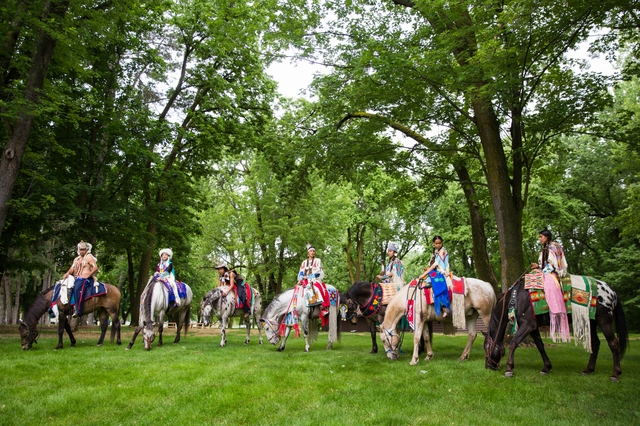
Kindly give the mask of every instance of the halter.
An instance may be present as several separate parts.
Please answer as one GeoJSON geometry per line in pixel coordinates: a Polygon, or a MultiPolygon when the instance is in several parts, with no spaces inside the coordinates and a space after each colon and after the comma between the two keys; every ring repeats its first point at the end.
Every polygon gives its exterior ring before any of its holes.
{"type": "MultiPolygon", "coordinates": [[[[270,331],[272,332],[274,337],[278,338],[279,334],[278,333],[278,328],[277,324],[273,321],[263,317],[262,319],[261,317],[260,323],[266,334],[269,330],[270,331]]],[[[269,341],[272,343],[270,338],[268,337],[269,341]]],[[[276,342],[276,344],[279,340],[279,338],[276,342]]]]}
{"type": "Polygon", "coordinates": [[[388,330],[383,327],[381,327],[381,328],[383,332],[383,336],[382,337],[383,343],[388,341],[388,343],[389,349],[385,350],[385,353],[393,352],[398,350],[398,346],[394,348],[391,342],[392,342],[392,338],[394,335],[400,339],[400,335],[397,334],[395,329],[388,330]]]}
{"type": "Polygon", "coordinates": [[[39,332],[37,328],[36,327],[32,328],[31,328],[27,326],[27,332],[28,330],[27,339],[27,344],[31,345],[39,343],[37,341],[37,340],[39,336],[39,332]]]}

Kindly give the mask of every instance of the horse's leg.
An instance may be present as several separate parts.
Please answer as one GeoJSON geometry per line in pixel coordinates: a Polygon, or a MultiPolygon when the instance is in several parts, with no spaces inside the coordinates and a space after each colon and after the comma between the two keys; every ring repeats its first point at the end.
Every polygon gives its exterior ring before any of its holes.
{"type": "Polygon", "coordinates": [[[158,342],[157,347],[161,347],[163,344],[163,340],[162,336],[164,327],[164,322],[163,317],[161,314],[158,323],[158,335],[159,339],[158,342]]]}
{"type": "Polygon", "coordinates": [[[305,316],[301,315],[299,323],[301,323],[302,324],[303,332],[305,340],[305,352],[309,352],[310,348],[309,337],[309,324],[310,320],[309,315],[305,317],[305,316]]]}
{"type": "Polygon", "coordinates": [[[285,349],[286,341],[289,335],[291,330],[291,326],[286,326],[284,336],[282,336],[281,341],[281,343],[278,349],[276,350],[279,352],[283,351],[285,349]]]}
{"type": "Polygon", "coordinates": [[[117,345],[121,345],[121,326],[119,314],[118,310],[111,309],[109,315],[112,321],[111,333],[110,337],[110,341],[113,345],[114,339],[117,335],[117,342],[116,340],[117,345]]]}
{"type": "MultiPolygon", "coordinates": [[[[619,377],[622,373],[620,363],[620,344],[615,334],[613,327],[613,318],[607,314],[605,317],[605,321],[599,321],[600,327],[607,341],[613,357],[613,369],[611,377],[610,375],[610,380],[615,382],[619,381],[619,377]]],[[[595,369],[595,362],[597,358],[600,343],[595,325],[594,323],[591,327],[592,333],[592,352],[591,356],[593,359],[593,372],[595,369]]],[[[591,357],[590,359],[590,366],[591,364],[591,357]]]]}
{"type": "MultiPolygon", "coordinates": [[[[63,347],[63,336],[65,328],[66,323],[68,327],[68,323],[64,320],[66,320],[66,318],[61,311],[59,315],[58,328],[58,335],[59,339],[57,347],[55,348],[56,350],[64,348],[63,347]]],[[[70,332],[70,326],[69,328],[69,334],[70,332]]]]}
{"type": "Polygon", "coordinates": [[[474,314],[466,318],[466,320],[468,331],[468,339],[467,344],[462,354],[459,358],[458,361],[468,360],[470,355],[470,351],[475,340],[477,336],[477,332],[476,325],[477,325],[478,313],[474,311],[474,314]]]}
{"type": "Polygon", "coordinates": [[[370,352],[371,354],[375,354],[378,352],[377,339],[377,333],[376,324],[375,320],[368,317],[366,319],[369,324],[370,332],[372,343],[372,348],[370,352]]]}
{"type": "Polygon", "coordinates": [[[416,326],[415,326],[413,342],[414,346],[413,355],[409,365],[416,365],[419,361],[419,353],[420,341],[423,334],[424,327],[424,323],[420,320],[418,320],[416,326]]]}
{"type": "Polygon", "coordinates": [[[185,319],[186,310],[181,311],[177,316],[176,328],[177,328],[176,336],[173,343],[175,344],[179,343],[181,336],[181,329],[185,319]]]}
{"type": "MultiPolygon", "coordinates": [[[[505,377],[512,377],[514,373],[513,374],[514,362],[514,358],[515,350],[518,346],[524,339],[528,335],[534,332],[534,330],[537,330],[537,326],[535,318],[532,318],[533,325],[532,323],[523,321],[518,324],[518,329],[516,333],[513,337],[511,342],[509,346],[509,353],[505,373],[505,377]]],[[[543,356],[543,360],[546,356],[546,352],[543,356]]],[[[544,349],[542,346],[542,350],[544,353],[544,349]]],[[[538,334],[538,339],[539,337],[539,331],[538,334]]]]}
{"type": "Polygon", "coordinates": [[[67,322],[66,320],[64,327],[66,332],[70,339],[71,343],[70,347],[75,347],[76,343],[76,340],[72,332],[71,327],[68,320],[67,322]]]}
{"type": "Polygon", "coordinates": [[[433,325],[432,321],[428,321],[425,329],[423,324],[422,339],[425,345],[426,355],[424,359],[426,361],[433,359],[434,353],[432,347],[433,329],[433,325]]]}
{"type": "Polygon", "coordinates": [[[544,343],[540,335],[539,329],[536,327],[530,334],[542,358],[544,364],[543,369],[539,372],[543,375],[547,375],[550,370],[551,370],[552,366],[551,362],[548,356],[544,347],[544,343]]]}
{"type": "Polygon", "coordinates": [[[262,327],[260,326],[259,319],[260,314],[256,311],[255,313],[254,311],[254,315],[253,319],[257,326],[259,337],[259,344],[261,345],[263,344],[262,331],[262,327]]]}
{"type": "Polygon", "coordinates": [[[245,325],[246,331],[246,338],[244,343],[247,344],[249,344],[250,340],[251,324],[251,319],[249,315],[248,317],[244,318],[245,325]]]}
{"type": "Polygon", "coordinates": [[[126,350],[130,350],[134,343],[138,335],[143,328],[144,327],[141,323],[136,329],[133,335],[129,344],[126,348],[126,350]]]}
{"type": "Polygon", "coordinates": [[[227,314],[222,312],[220,321],[221,327],[221,336],[220,347],[224,347],[226,344],[226,329],[228,325],[228,322],[229,318],[227,314]]]}
{"type": "Polygon", "coordinates": [[[97,344],[97,346],[102,346],[105,338],[108,327],[108,314],[105,308],[100,308],[98,311],[100,323],[101,330],[101,334],[97,344]]]}

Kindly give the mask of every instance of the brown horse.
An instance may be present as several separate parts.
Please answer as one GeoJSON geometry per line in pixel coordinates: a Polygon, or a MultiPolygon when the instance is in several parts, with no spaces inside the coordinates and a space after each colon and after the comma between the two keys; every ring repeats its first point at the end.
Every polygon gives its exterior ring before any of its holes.
{"type": "MultiPolygon", "coordinates": [[[[108,326],[108,317],[110,316],[112,321],[111,336],[111,344],[117,334],[117,344],[121,345],[119,310],[121,294],[117,287],[104,283],[108,293],[83,301],[83,313],[96,312],[100,321],[101,333],[97,346],[102,346],[108,326]]],[[[19,329],[22,349],[27,350],[31,348],[33,343],[37,343],[38,332],[37,327],[38,320],[46,313],[53,302],[53,297],[55,285],[43,291],[28,311],[24,320],[20,321],[19,329]]],[[[63,349],[63,334],[65,330],[69,336],[73,348],[76,342],[71,330],[68,319],[71,309],[69,304],[63,305],[58,298],[56,302],[59,311],[58,332],[59,341],[56,349],[63,349]]]]}
{"type": "MultiPolygon", "coordinates": [[[[546,353],[538,327],[549,325],[549,314],[535,315],[529,292],[524,287],[524,277],[516,282],[505,294],[500,297],[491,316],[489,330],[485,336],[484,346],[486,353],[485,367],[497,371],[500,367],[500,362],[505,353],[504,338],[507,325],[510,324],[508,317],[510,304],[515,306],[518,328],[509,345],[509,354],[506,366],[505,377],[513,377],[515,350],[526,336],[530,335],[534,341],[543,361],[544,366],[540,373],[545,375],[552,369],[552,364],[546,353]]],[[[597,287],[597,297],[595,319],[590,321],[590,330],[591,354],[587,368],[582,371],[583,376],[592,373],[595,369],[600,343],[597,333],[597,325],[602,330],[613,356],[613,371],[610,377],[611,381],[617,382],[621,373],[620,362],[628,345],[628,333],[622,304],[617,295],[605,282],[596,279],[597,287]],[[614,331],[614,321],[618,336],[614,331]]]]}

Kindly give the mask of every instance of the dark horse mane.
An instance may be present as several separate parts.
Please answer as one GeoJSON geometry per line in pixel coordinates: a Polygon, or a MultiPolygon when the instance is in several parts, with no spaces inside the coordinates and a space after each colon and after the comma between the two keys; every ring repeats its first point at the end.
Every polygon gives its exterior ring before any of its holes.
{"type": "Polygon", "coordinates": [[[47,289],[42,291],[40,295],[29,309],[25,315],[24,321],[29,327],[34,326],[38,322],[40,318],[47,310],[52,301],[47,297],[46,297],[48,293],[52,292],[55,286],[52,286],[47,289]]]}
{"type": "Polygon", "coordinates": [[[347,299],[354,299],[357,295],[355,291],[356,289],[360,291],[364,289],[369,290],[368,292],[370,295],[371,284],[370,282],[364,281],[358,281],[353,284],[347,291],[346,295],[347,299]]]}

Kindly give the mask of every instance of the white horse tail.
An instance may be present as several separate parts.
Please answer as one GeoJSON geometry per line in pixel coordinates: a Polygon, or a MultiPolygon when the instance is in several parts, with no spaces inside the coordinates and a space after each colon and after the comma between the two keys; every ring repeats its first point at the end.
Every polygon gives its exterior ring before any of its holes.
{"type": "Polygon", "coordinates": [[[329,308],[329,342],[336,342],[341,340],[340,325],[338,317],[338,307],[332,304],[331,304],[329,308]]]}

